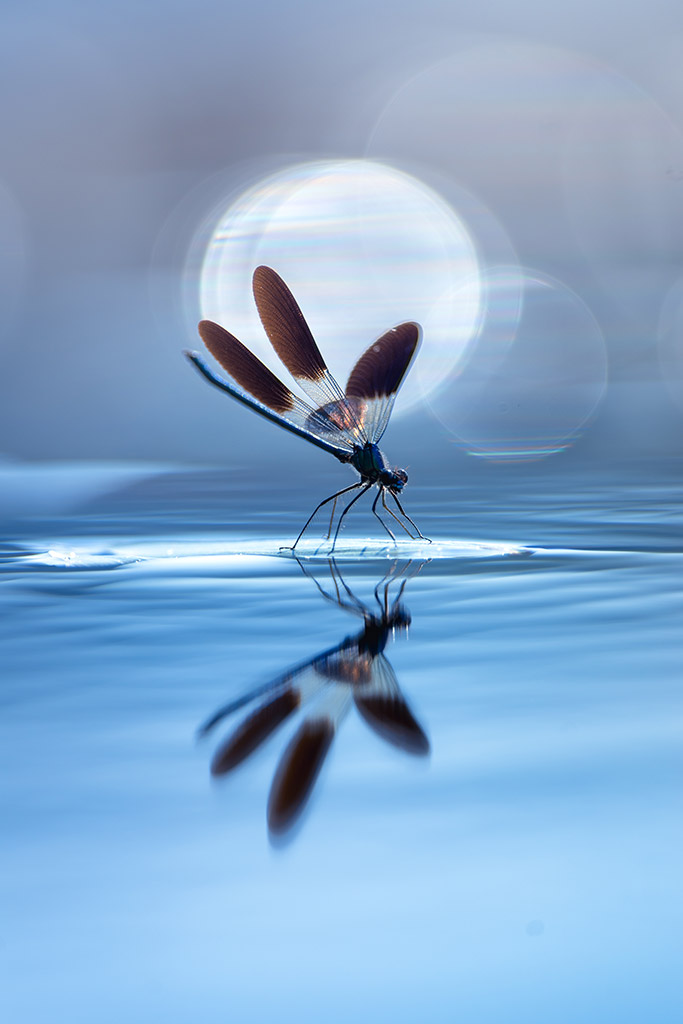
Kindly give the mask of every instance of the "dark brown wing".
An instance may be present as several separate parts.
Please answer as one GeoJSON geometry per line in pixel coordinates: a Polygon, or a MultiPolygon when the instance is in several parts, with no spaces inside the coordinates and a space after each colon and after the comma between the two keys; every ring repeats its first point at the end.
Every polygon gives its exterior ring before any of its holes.
{"type": "Polygon", "coordinates": [[[208,350],[232,378],[230,382],[217,378],[195,353],[187,353],[188,358],[209,381],[255,411],[344,460],[353,450],[355,442],[341,418],[315,409],[283,384],[258,358],[235,337],[216,323],[206,320],[199,323],[199,332],[208,350]]]}
{"type": "Polygon", "coordinates": [[[312,790],[335,734],[335,723],[327,717],[320,717],[310,721],[304,721],[283,755],[274,778],[269,796],[267,816],[270,831],[276,835],[286,832],[302,811],[312,790]]]}
{"type": "Polygon", "coordinates": [[[247,392],[264,405],[281,414],[291,411],[295,406],[295,396],[254,354],[236,338],[221,326],[209,320],[203,320],[198,325],[199,333],[208,350],[233,379],[247,392]]]}
{"type": "Polygon", "coordinates": [[[373,343],[359,359],[350,374],[346,389],[346,395],[350,400],[363,401],[365,405],[364,424],[370,441],[377,443],[385,430],[392,410],[396,395],[407,372],[420,342],[421,332],[419,325],[413,322],[405,322],[388,331],[373,343]]]}
{"type": "Polygon", "coordinates": [[[300,706],[300,694],[296,690],[288,689],[258,708],[247,717],[218,749],[211,763],[211,774],[216,777],[226,774],[245,760],[254,751],[300,706]]]}
{"type": "Polygon", "coordinates": [[[409,753],[425,756],[430,750],[430,743],[424,731],[413,715],[398,686],[395,675],[384,655],[380,654],[373,661],[373,684],[370,688],[361,687],[354,691],[354,701],[359,712],[369,726],[385,740],[409,753]]]}
{"type": "Polygon", "coordinates": [[[418,324],[407,321],[388,331],[373,343],[359,359],[350,374],[346,389],[346,396],[368,399],[389,397],[397,392],[409,366],[420,340],[420,329],[418,324]]]}
{"type": "Polygon", "coordinates": [[[254,297],[263,326],[278,356],[297,381],[319,382],[328,371],[326,365],[298,304],[287,286],[275,271],[265,266],[259,266],[253,274],[253,289],[254,297]]]}
{"type": "Polygon", "coordinates": [[[275,271],[264,265],[255,270],[253,278],[253,293],[261,321],[274,349],[295,380],[323,415],[332,416],[340,422],[354,443],[363,445],[368,439],[358,414],[357,403],[348,402],[341,388],[329,371],[304,317],[289,288],[275,271]]]}

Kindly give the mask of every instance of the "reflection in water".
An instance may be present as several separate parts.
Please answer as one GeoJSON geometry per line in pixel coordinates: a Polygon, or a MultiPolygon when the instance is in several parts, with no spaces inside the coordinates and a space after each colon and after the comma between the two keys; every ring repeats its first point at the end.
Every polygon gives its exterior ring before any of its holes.
{"type": "Polygon", "coordinates": [[[325,599],[363,619],[363,629],[332,648],[290,669],[269,683],[220,708],[198,731],[203,737],[226,718],[245,706],[258,703],[216,750],[210,769],[213,777],[223,777],[248,758],[284,721],[301,708],[304,717],[280,759],[270,790],[267,815],[269,832],[273,838],[286,834],[303,811],[340,723],[353,703],[364,720],[381,738],[408,753],[425,756],[431,751],[428,738],[401,694],[395,675],[383,651],[396,631],[406,631],[411,622],[410,615],[401,600],[408,579],[418,574],[424,563],[395,565],[375,587],[374,596],[378,611],[359,600],[346,584],[334,560],[328,560],[335,595],[329,592],[298,563],[325,599]]]}

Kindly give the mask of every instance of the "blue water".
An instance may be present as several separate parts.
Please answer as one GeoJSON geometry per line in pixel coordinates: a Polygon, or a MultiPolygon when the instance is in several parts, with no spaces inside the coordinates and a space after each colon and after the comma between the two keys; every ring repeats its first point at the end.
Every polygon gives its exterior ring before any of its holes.
{"type": "MultiPolygon", "coordinates": [[[[279,546],[291,542],[327,478],[313,488],[283,487],[273,503],[267,488],[236,473],[128,466],[8,467],[0,472],[5,526],[0,568],[2,619],[1,735],[3,848],[0,1006],[9,1022],[263,1022],[276,1020],[477,1022],[671,1022],[680,1013],[683,671],[683,491],[678,463],[554,472],[488,468],[454,486],[411,490],[409,511],[435,544],[387,546],[362,514],[350,521],[333,567],[315,538],[303,551],[302,567],[279,546]],[[348,701],[309,801],[283,835],[269,831],[266,812],[272,779],[294,732],[317,707],[315,696],[232,773],[212,780],[211,759],[254,705],[239,708],[202,739],[197,732],[217,709],[275,680],[363,631],[351,597],[378,616],[387,584],[387,606],[399,599],[412,623],[388,636],[384,656],[430,751],[410,752],[377,733],[348,701]]],[[[343,684],[326,684],[316,699],[334,715],[343,684]]]]}

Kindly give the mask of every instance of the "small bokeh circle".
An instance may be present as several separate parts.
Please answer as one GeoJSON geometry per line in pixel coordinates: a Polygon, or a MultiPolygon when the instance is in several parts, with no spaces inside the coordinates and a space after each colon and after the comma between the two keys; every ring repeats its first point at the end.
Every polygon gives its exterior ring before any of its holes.
{"type": "Polygon", "coordinates": [[[607,382],[607,354],[601,329],[585,303],[565,285],[537,271],[501,267],[491,270],[485,283],[486,306],[477,338],[471,343],[458,371],[428,400],[434,415],[469,454],[494,461],[516,461],[543,458],[568,448],[580,435],[601,402],[607,382]]]}

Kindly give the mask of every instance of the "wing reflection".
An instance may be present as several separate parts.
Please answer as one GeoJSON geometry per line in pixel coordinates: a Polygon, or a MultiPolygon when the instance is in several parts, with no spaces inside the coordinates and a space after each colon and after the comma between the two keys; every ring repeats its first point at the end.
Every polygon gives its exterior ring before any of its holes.
{"type": "Polygon", "coordinates": [[[385,741],[410,754],[424,756],[430,753],[429,740],[402,695],[395,675],[384,653],[387,643],[398,632],[406,631],[411,621],[409,612],[401,602],[406,583],[420,571],[425,562],[394,565],[373,590],[375,605],[364,604],[347,585],[333,559],[328,562],[333,592],[329,591],[299,563],[305,575],[310,578],[325,599],[363,619],[363,628],[336,646],[292,668],[267,684],[218,709],[198,731],[201,737],[243,708],[254,706],[217,748],[210,766],[213,777],[225,776],[257,750],[285,721],[300,710],[302,719],[279,761],[269,793],[267,817],[269,832],[273,838],[286,835],[301,815],[341,722],[354,705],[367,725],[385,741]]]}

